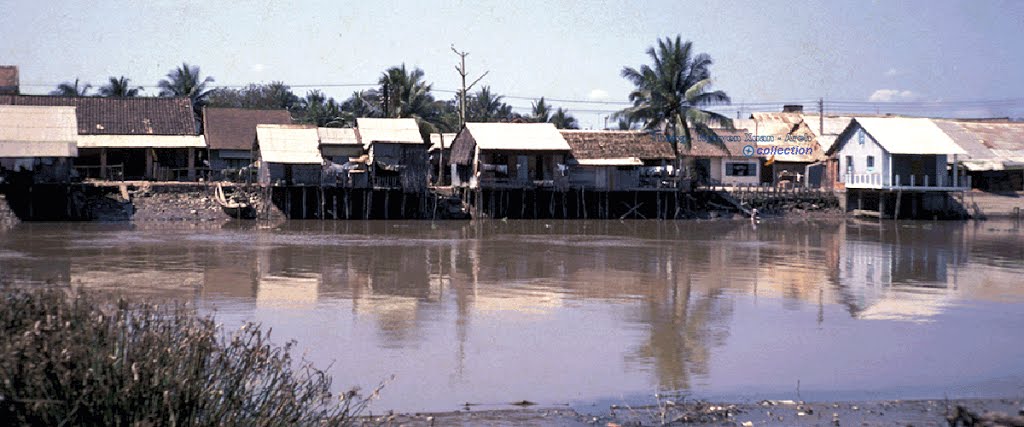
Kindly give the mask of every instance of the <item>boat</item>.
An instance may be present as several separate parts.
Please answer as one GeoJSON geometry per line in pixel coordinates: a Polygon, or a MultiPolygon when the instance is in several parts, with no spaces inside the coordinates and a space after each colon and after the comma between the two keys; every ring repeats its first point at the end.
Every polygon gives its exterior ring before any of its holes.
{"type": "Polygon", "coordinates": [[[238,219],[256,219],[256,208],[246,199],[239,195],[233,194],[230,196],[226,196],[221,183],[216,186],[216,199],[223,212],[230,217],[238,219]]]}

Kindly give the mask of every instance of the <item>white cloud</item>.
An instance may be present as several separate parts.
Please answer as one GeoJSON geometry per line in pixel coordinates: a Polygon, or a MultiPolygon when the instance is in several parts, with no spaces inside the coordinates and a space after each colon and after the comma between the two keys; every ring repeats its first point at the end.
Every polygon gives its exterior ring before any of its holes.
{"type": "Polygon", "coordinates": [[[588,98],[592,100],[601,100],[609,98],[609,94],[606,90],[600,89],[594,89],[589,92],[588,98]]]}
{"type": "Polygon", "coordinates": [[[903,72],[895,68],[891,68],[884,72],[885,76],[895,76],[901,74],[903,72]]]}
{"type": "Polygon", "coordinates": [[[265,68],[264,64],[260,64],[259,63],[252,65],[252,71],[257,72],[262,72],[265,68]]]}
{"type": "Polygon", "coordinates": [[[906,101],[917,99],[917,95],[911,91],[907,90],[889,89],[878,89],[871,94],[868,101],[875,102],[906,101]]]}

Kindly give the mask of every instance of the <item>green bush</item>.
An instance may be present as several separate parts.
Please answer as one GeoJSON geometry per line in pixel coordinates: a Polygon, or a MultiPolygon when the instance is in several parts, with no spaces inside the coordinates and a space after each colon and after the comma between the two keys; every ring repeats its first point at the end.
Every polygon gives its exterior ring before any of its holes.
{"type": "Polygon", "coordinates": [[[114,304],[88,294],[57,289],[31,290],[5,289],[0,309],[0,419],[4,424],[61,426],[206,426],[351,425],[370,401],[353,390],[337,396],[331,394],[331,378],[306,362],[298,363],[291,358],[292,341],[282,346],[272,344],[260,325],[248,324],[228,335],[209,317],[200,316],[192,309],[180,304],[165,306],[119,300],[114,304]]]}

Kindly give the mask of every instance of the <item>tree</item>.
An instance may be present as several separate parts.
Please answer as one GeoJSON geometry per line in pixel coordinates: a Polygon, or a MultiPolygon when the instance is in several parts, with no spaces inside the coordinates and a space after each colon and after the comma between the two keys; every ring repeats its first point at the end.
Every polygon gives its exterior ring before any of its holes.
{"type": "Polygon", "coordinates": [[[197,66],[191,66],[187,63],[183,63],[180,67],[172,70],[167,74],[167,78],[159,81],[158,86],[160,89],[159,96],[164,97],[178,96],[183,97],[188,97],[192,103],[197,127],[201,129],[202,124],[201,119],[201,108],[207,104],[207,99],[212,91],[206,88],[208,84],[214,82],[214,78],[211,75],[201,79],[200,68],[197,66]]]}
{"type": "Polygon", "coordinates": [[[515,120],[522,117],[512,111],[512,107],[503,102],[503,96],[497,94],[492,92],[490,86],[483,86],[477,93],[470,97],[467,107],[467,122],[491,122],[515,120]]]}
{"type": "Polygon", "coordinates": [[[57,86],[56,90],[51,91],[50,95],[75,97],[86,96],[88,92],[92,87],[92,85],[85,83],[80,86],[79,79],[76,78],[74,83],[68,82],[63,82],[57,86]]]}
{"type": "Polygon", "coordinates": [[[425,141],[429,139],[429,134],[446,131],[452,131],[458,129],[450,123],[452,110],[450,103],[436,100],[431,93],[432,85],[425,82],[424,78],[425,74],[421,69],[415,68],[410,71],[404,64],[386,69],[379,80],[381,109],[384,117],[395,118],[415,118],[425,141]]]}
{"type": "Polygon", "coordinates": [[[300,98],[292,92],[289,86],[280,81],[275,81],[268,84],[252,83],[242,89],[220,88],[212,90],[207,98],[207,105],[215,107],[266,109],[284,109],[292,111],[300,107],[300,98]]]}
{"type": "Polygon", "coordinates": [[[341,106],[332,98],[328,98],[321,90],[312,90],[307,93],[306,97],[301,100],[300,105],[299,117],[301,122],[306,123],[314,124],[319,127],[343,127],[346,123],[343,116],[341,106]]]}
{"type": "Polygon", "coordinates": [[[578,125],[577,120],[564,109],[559,107],[554,114],[550,117],[549,122],[555,125],[556,128],[561,129],[578,129],[578,125]]]}
{"type": "Polygon", "coordinates": [[[99,95],[107,97],[136,97],[143,88],[142,86],[136,86],[132,87],[129,83],[131,81],[123,76],[119,77],[110,76],[108,82],[108,83],[99,89],[99,95]]]}
{"type": "Polygon", "coordinates": [[[624,67],[620,74],[636,86],[629,96],[633,106],[623,110],[615,116],[641,123],[646,130],[663,130],[679,161],[682,150],[689,152],[693,135],[721,147],[725,146],[711,129],[711,124],[732,129],[732,120],[718,113],[700,108],[718,104],[729,104],[730,98],[722,91],[710,91],[711,81],[709,68],[712,63],[711,57],[705,53],[693,54],[692,41],[683,42],[678,35],[674,40],[668,38],[658,41],[657,47],[649,47],[646,54],[652,59],[653,65],[642,65],[639,69],[624,67]],[[683,149],[678,146],[683,142],[683,149]]]}
{"type": "Polygon", "coordinates": [[[545,103],[545,98],[541,97],[538,101],[532,104],[532,117],[534,121],[543,123],[549,121],[551,115],[550,106],[545,103]]]}

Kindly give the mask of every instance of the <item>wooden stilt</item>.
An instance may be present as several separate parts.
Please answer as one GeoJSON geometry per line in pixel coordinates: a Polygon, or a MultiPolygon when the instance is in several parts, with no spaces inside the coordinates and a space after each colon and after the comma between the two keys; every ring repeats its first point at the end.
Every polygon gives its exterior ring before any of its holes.
{"type": "Polygon", "coordinates": [[[384,218],[385,220],[389,219],[389,217],[390,203],[389,205],[390,190],[384,190],[385,194],[384,203],[384,218]]]}
{"type": "Polygon", "coordinates": [[[302,215],[301,219],[307,219],[307,188],[305,187],[300,187],[302,190],[302,206],[301,215],[302,215]]]}

